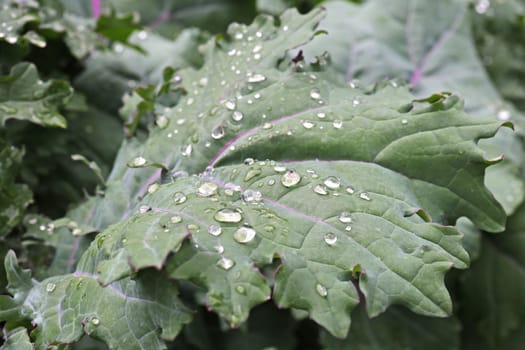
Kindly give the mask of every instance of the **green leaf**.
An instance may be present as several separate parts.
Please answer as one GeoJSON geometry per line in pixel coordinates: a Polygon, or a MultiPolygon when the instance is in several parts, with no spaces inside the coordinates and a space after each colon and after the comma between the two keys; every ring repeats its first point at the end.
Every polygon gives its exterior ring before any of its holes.
{"type": "Polygon", "coordinates": [[[20,165],[24,152],[14,147],[6,145],[0,137],[0,237],[7,235],[22,219],[26,208],[32,201],[32,193],[25,184],[16,184],[15,180],[19,173],[20,165]]]}
{"type": "MultiPolygon", "coordinates": [[[[16,263],[16,258],[11,251],[6,258],[6,268],[10,285],[10,293],[14,294],[13,299],[23,311],[24,315],[35,322],[36,329],[33,333],[38,348],[47,348],[53,344],[67,344],[78,341],[84,333],[107,343],[110,347],[118,349],[125,343],[126,349],[166,349],[161,339],[173,339],[179,332],[182,326],[191,320],[191,314],[178,299],[178,292],[175,283],[166,281],[157,273],[151,271],[140,274],[136,280],[126,279],[102,288],[92,275],[79,273],[72,275],[54,276],[39,283],[30,280],[30,272],[20,270],[16,263]],[[26,292],[33,285],[30,294],[26,292]],[[16,295],[23,293],[23,298],[16,295]]],[[[3,309],[0,316],[4,316],[3,309]]]]}
{"type": "Polygon", "coordinates": [[[486,349],[498,349],[505,348],[502,344],[509,335],[520,327],[525,319],[525,302],[523,298],[525,291],[525,253],[524,214],[525,206],[522,205],[509,220],[507,231],[503,235],[495,237],[485,237],[482,241],[481,255],[468,271],[463,274],[461,290],[462,300],[461,316],[464,324],[468,326],[466,330],[467,339],[474,339],[481,338],[486,349]]]}
{"type": "Polygon", "coordinates": [[[16,328],[16,329],[9,331],[5,337],[5,341],[3,346],[0,348],[3,350],[34,350],[34,345],[32,344],[25,328],[16,328]]]}
{"type": "Polygon", "coordinates": [[[349,335],[343,340],[332,337],[324,331],[321,335],[321,341],[324,350],[342,350],[346,349],[359,350],[386,350],[409,349],[423,349],[434,350],[445,349],[449,350],[460,349],[460,324],[456,318],[444,319],[438,319],[419,316],[414,315],[399,307],[391,308],[379,317],[369,320],[363,307],[358,307],[352,315],[353,323],[349,335]]]}
{"type": "MultiPolygon", "coordinates": [[[[37,23],[39,20],[38,10],[34,8],[22,6],[17,6],[13,4],[4,5],[4,6],[0,12],[0,23],[2,24],[0,28],[0,41],[4,41],[9,44],[13,45],[18,43],[23,33],[21,33],[26,25],[30,23],[37,23]]],[[[28,32],[25,37],[31,41],[33,41],[33,37],[36,33],[32,32],[28,32]]]]}
{"type": "MultiPolygon", "coordinates": [[[[449,0],[433,2],[371,0],[362,5],[357,5],[343,1],[334,1],[323,4],[327,11],[327,17],[320,23],[320,28],[327,30],[330,35],[317,38],[303,48],[307,60],[325,51],[329,52],[332,65],[342,78],[347,81],[357,79],[366,85],[386,79],[398,78],[409,83],[417,96],[426,96],[437,91],[450,91],[464,97],[466,111],[474,116],[498,118],[504,121],[511,119],[522,129],[523,125],[523,116],[503,99],[489,77],[480,59],[474,43],[468,2],[460,0],[449,0]],[[436,15],[442,16],[447,21],[434,21],[436,15]]],[[[505,154],[503,162],[489,171],[486,181],[488,187],[510,215],[525,198],[524,185],[513,185],[522,181],[520,174],[525,154],[519,145],[519,141],[510,136],[498,135],[495,139],[485,142],[484,149],[497,149],[498,155],[505,154]]]]}
{"type": "Polygon", "coordinates": [[[142,27],[137,23],[138,21],[137,16],[133,14],[121,15],[117,15],[113,10],[108,14],[102,14],[98,19],[95,31],[100,34],[113,41],[121,43],[125,45],[129,45],[141,51],[140,47],[128,43],[128,39],[133,32],[140,29],[142,27]]]}
{"type": "Polygon", "coordinates": [[[45,82],[40,80],[35,65],[28,63],[19,63],[12,68],[9,75],[4,76],[0,76],[0,124],[4,125],[7,119],[14,119],[25,120],[45,126],[54,126],[66,128],[66,120],[59,112],[59,108],[65,105],[72,94],[72,89],[66,81],[52,80],[45,82]]]}

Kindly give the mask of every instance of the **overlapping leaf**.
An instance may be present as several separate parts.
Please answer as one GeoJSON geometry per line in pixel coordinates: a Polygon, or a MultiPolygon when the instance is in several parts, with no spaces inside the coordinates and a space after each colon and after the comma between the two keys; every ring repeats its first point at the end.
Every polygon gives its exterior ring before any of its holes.
{"type": "Polygon", "coordinates": [[[72,89],[66,81],[52,80],[45,82],[40,80],[35,66],[28,63],[20,63],[12,68],[9,75],[0,77],[0,123],[3,125],[7,119],[15,119],[26,120],[38,124],[46,126],[52,126],[65,127],[66,123],[65,119],[59,112],[59,108],[65,105],[72,93],[72,89]]]}
{"type": "MultiPolygon", "coordinates": [[[[10,291],[13,295],[13,300],[20,315],[30,318],[37,327],[33,335],[36,339],[36,349],[46,349],[53,344],[68,344],[79,340],[84,333],[89,334],[104,341],[112,348],[141,349],[164,349],[165,345],[159,337],[172,340],[178,333],[183,325],[191,320],[191,314],[178,300],[178,292],[174,283],[163,280],[155,273],[146,273],[134,280],[126,279],[105,288],[101,287],[93,276],[82,274],[55,276],[39,283],[31,279],[29,271],[23,271],[17,265],[16,258],[11,251],[6,258],[6,270],[10,276],[10,291]]],[[[0,314],[2,320],[6,320],[6,314],[3,310],[0,314]]],[[[9,298],[2,295],[2,304],[9,298]]]]}
{"type": "MultiPolygon", "coordinates": [[[[399,78],[409,83],[417,97],[440,91],[450,91],[464,97],[466,111],[475,116],[497,117],[503,120],[513,119],[519,131],[523,127],[523,118],[513,106],[505,102],[490,79],[478,55],[473,38],[468,1],[450,0],[433,2],[372,0],[360,5],[339,1],[328,2],[324,5],[327,9],[327,17],[319,26],[330,33],[326,38],[317,38],[303,48],[307,59],[324,51],[329,51],[333,66],[345,80],[359,79],[364,85],[391,78],[399,78]],[[428,21],[436,16],[444,19],[437,21],[428,21]]],[[[523,200],[525,192],[520,175],[525,155],[518,140],[511,135],[499,135],[488,143],[484,148],[497,150],[497,154],[505,154],[506,159],[488,172],[486,183],[498,200],[505,208],[507,213],[512,213],[523,200]]]]}

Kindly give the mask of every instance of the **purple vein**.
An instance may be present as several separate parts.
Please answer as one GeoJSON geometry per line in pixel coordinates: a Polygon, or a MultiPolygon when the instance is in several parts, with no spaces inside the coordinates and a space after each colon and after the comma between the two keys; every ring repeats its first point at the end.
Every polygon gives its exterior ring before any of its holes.
{"type": "Polygon", "coordinates": [[[101,10],[101,4],[102,0],[91,0],[92,13],[92,17],[94,18],[98,18],[100,16],[101,10]]]}
{"type": "MultiPolygon", "coordinates": [[[[230,147],[240,139],[254,134],[263,128],[263,125],[258,125],[260,126],[255,127],[237,135],[226,143],[217,153],[210,162],[207,167],[212,168],[218,161],[228,150],[230,147]]],[[[316,111],[321,110],[328,107],[317,107],[308,109],[289,115],[279,118],[269,122],[272,126],[277,124],[297,117],[303,114],[316,111]]]]}
{"type": "Polygon", "coordinates": [[[410,24],[412,21],[412,17],[410,14],[407,20],[407,33],[406,31],[407,43],[411,52],[412,62],[415,66],[409,81],[410,85],[417,85],[421,80],[423,76],[423,72],[427,63],[443,46],[453,35],[458,28],[462,21],[464,17],[465,11],[459,11],[456,15],[452,24],[448,29],[442,32],[442,33],[430,49],[421,59],[418,64],[416,62],[415,55],[412,54],[413,53],[412,34],[412,25],[410,24]]]}

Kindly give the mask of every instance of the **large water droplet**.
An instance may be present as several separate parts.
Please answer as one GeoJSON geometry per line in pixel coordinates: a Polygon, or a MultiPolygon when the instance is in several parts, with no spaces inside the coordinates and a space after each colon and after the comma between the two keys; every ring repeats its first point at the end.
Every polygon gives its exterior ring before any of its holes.
{"type": "Polygon", "coordinates": [[[256,235],[256,231],[252,228],[247,226],[242,226],[234,233],[233,237],[237,242],[242,243],[246,243],[250,242],[254,239],[256,235]]]}
{"type": "Polygon", "coordinates": [[[231,118],[235,121],[241,121],[243,118],[244,117],[242,112],[241,112],[237,110],[233,112],[231,118]]]}
{"type": "Polygon", "coordinates": [[[228,270],[232,268],[235,264],[236,263],[232,260],[225,257],[221,257],[217,262],[216,265],[225,270],[228,270]]]}
{"type": "Polygon", "coordinates": [[[224,128],[223,127],[219,125],[213,129],[211,133],[211,137],[216,140],[221,139],[225,134],[224,128]]]}
{"type": "Polygon", "coordinates": [[[339,216],[339,221],[343,223],[351,223],[352,221],[352,219],[349,212],[343,211],[339,216]]]}
{"type": "Polygon", "coordinates": [[[322,297],[326,297],[328,293],[326,287],[321,284],[316,284],[316,290],[318,294],[322,297]]]}
{"type": "Polygon", "coordinates": [[[240,222],[242,219],[242,215],[238,211],[231,209],[227,208],[223,208],[216,212],[214,216],[214,219],[219,222],[223,222],[236,223],[240,222]]]}
{"type": "Polygon", "coordinates": [[[245,202],[249,203],[256,202],[260,202],[262,199],[262,193],[259,191],[250,189],[246,189],[242,194],[242,198],[245,202]]]}
{"type": "Polygon", "coordinates": [[[317,88],[312,88],[310,91],[310,97],[315,100],[317,100],[321,97],[320,90],[317,88]]]}
{"type": "Polygon", "coordinates": [[[219,236],[222,232],[222,230],[220,226],[216,225],[210,225],[208,228],[208,233],[211,235],[215,236],[219,236]]]}
{"type": "Polygon", "coordinates": [[[370,201],[371,199],[368,194],[369,193],[364,192],[360,194],[359,197],[364,200],[370,201]]]}
{"type": "Polygon", "coordinates": [[[327,195],[328,193],[327,187],[323,185],[319,184],[314,187],[314,192],[320,195],[327,195]]]}
{"type": "Polygon", "coordinates": [[[324,185],[330,189],[338,189],[340,186],[340,181],[337,177],[331,176],[327,178],[326,178],[324,182],[324,185]]]}
{"type": "Polygon", "coordinates": [[[255,83],[262,82],[266,80],[266,77],[264,75],[260,74],[254,74],[248,78],[248,82],[251,83],[255,83]]]}
{"type": "Polygon", "coordinates": [[[46,286],[46,290],[48,293],[52,293],[56,288],[56,284],[51,282],[48,282],[46,286]]]}
{"type": "Polygon", "coordinates": [[[314,127],[316,125],[313,122],[306,120],[302,122],[302,126],[306,129],[310,129],[314,127]]]}
{"type": "Polygon", "coordinates": [[[156,120],[156,123],[159,128],[164,129],[168,126],[169,122],[169,120],[166,116],[162,115],[159,115],[156,120]]]}
{"type": "Polygon", "coordinates": [[[206,182],[202,184],[201,184],[198,189],[197,192],[198,195],[204,197],[208,197],[213,195],[217,193],[217,188],[219,187],[215,184],[210,182],[206,182]]]}
{"type": "Polygon", "coordinates": [[[139,208],[139,213],[141,213],[142,214],[147,212],[151,210],[151,207],[147,205],[141,205],[139,208]]]}
{"type": "Polygon", "coordinates": [[[182,220],[181,216],[177,215],[175,215],[170,218],[171,223],[176,224],[182,222],[182,220]]]}
{"type": "Polygon", "coordinates": [[[236,105],[235,101],[231,100],[230,100],[226,102],[225,101],[225,106],[227,109],[232,111],[235,110],[236,106],[236,105]]]}
{"type": "Polygon", "coordinates": [[[146,165],[147,161],[144,157],[140,156],[136,157],[126,165],[128,165],[128,167],[135,168],[142,167],[146,165]]]}
{"type": "Polygon", "coordinates": [[[280,180],[281,180],[282,185],[286,187],[291,187],[299,183],[301,179],[301,178],[300,174],[299,174],[293,170],[288,170],[282,175],[280,180]]]}
{"type": "Polygon", "coordinates": [[[332,246],[336,244],[338,238],[337,237],[334,233],[329,232],[324,235],[324,240],[327,245],[332,246]]]}
{"type": "Polygon", "coordinates": [[[180,204],[184,203],[187,199],[186,195],[184,193],[180,192],[176,192],[174,195],[174,200],[175,204],[180,204]]]}

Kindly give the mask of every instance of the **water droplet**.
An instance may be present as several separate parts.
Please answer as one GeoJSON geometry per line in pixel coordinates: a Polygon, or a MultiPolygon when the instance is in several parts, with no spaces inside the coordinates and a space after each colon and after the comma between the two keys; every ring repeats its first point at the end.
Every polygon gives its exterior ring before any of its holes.
{"type": "Polygon", "coordinates": [[[401,123],[404,125],[408,124],[408,120],[407,119],[403,119],[402,118],[401,123]]]}
{"type": "Polygon", "coordinates": [[[206,182],[202,184],[201,184],[198,189],[197,192],[198,195],[204,197],[208,197],[213,195],[217,193],[217,188],[219,187],[215,184],[210,182],[206,182]]]}
{"type": "Polygon", "coordinates": [[[488,0],[478,0],[475,6],[475,9],[478,14],[485,14],[490,6],[490,1],[488,0]]]}
{"type": "Polygon", "coordinates": [[[349,186],[346,188],[346,192],[350,194],[354,194],[355,192],[354,188],[350,186],[349,186]]]}
{"type": "Polygon", "coordinates": [[[176,224],[182,222],[182,220],[181,216],[177,215],[175,215],[170,218],[171,223],[176,224]]]}
{"type": "Polygon", "coordinates": [[[246,189],[242,194],[242,198],[245,202],[249,203],[256,202],[260,202],[262,199],[262,193],[259,191],[254,190],[250,189],[246,189]]]}
{"type": "Polygon", "coordinates": [[[132,160],[132,161],[127,164],[129,166],[127,167],[135,168],[142,167],[146,165],[147,161],[144,157],[140,156],[137,157],[132,160]]]}
{"type": "Polygon", "coordinates": [[[266,80],[266,77],[264,75],[260,74],[254,74],[248,78],[248,82],[251,83],[255,83],[262,82],[266,80]]]}
{"type": "Polygon", "coordinates": [[[339,221],[343,223],[351,223],[352,221],[352,219],[349,212],[343,211],[339,216],[339,221]]]}
{"type": "Polygon", "coordinates": [[[510,111],[506,110],[500,110],[497,115],[498,119],[503,120],[501,121],[506,121],[510,119],[511,118],[511,114],[510,111]]]}
{"type": "Polygon", "coordinates": [[[174,200],[175,204],[180,204],[184,203],[187,199],[186,195],[184,193],[180,192],[176,192],[174,195],[174,200]]]}
{"type": "Polygon", "coordinates": [[[246,165],[250,165],[254,164],[255,160],[252,158],[247,158],[244,160],[244,164],[246,165]]]}
{"type": "Polygon", "coordinates": [[[299,183],[301,179],[301,178],[300,174],[299,174],[293,170],[288,170],[282,175],[280,180],[281,180],[282,185],[286,187],[291,187],[299,183]]]}
{"type": "Polygon", "coordinates": [[[267,122],[263,124],[263,129],[268,130],[272,128],[273,126],[271,123],[267,122]]]}
{"type": "Polygon", "coordinates": [[[319,184],[314,187],[314,192],[320,195],[327,195],[328,193],[327,187],[323,185],[319,184]]]}
{"type": "Polygon", "coordinates": [[[274,168],[274,172],[275,171],[279,173],[286,171],[286,167],[281,165],[278,165],[274,166],[273,170],[274,168]]]}
{"type": "Polygon", "coordinates": [[[246,243],[250,242],[254,239],[256,235],[256,231],[252,228],[247,226],[242,226],[234,233],[233,237],[237,242],[242,243],[246,243]]]}
{"type": "Polygon", "coordinates": [[[273,186],[275,184],[275,180],[273,179],[269,179],[271,180],[268,180],[267,184],[270,186],[273,186]]]}
{"type": "Polygon", "coordinates": [[[220,226],[216,225],[210,225],[208,228],[208,233],[211,235],[215,236],[219,236],[222,232],[222,230],[220,226]]]}
{"type": "Polygon", "coordinates": [[[139,208],[139,213],[141,213],[142,214],[147,212],[151,210],[151,207],[147,205],[141,205],[139,208]]]}
{"type": "Polygon", "coordinates": [[[17,36],[12,34],[8,34],[5,39],[8,43],[12,44],[16,44],[18,42],[18,38],[17,36]]]}
{"type": "Polygon", "coordinates": [[[348,232],[352,230],[352,227],[349,225],[348,224],[345,228],[345,231],[349,231],[348,232]]]}
{"type": "Polygon", "coordinates": [[[368,194],[369,193],[364,192],[359,195],[360,198],[365,200],[370,201],[371,199],[368,194]]]}
{"type": "Polygon", "coordinates": [[[316,125],[313,122],[306,120],[302,122],[302,126],[306,129],[310,129],[314,127],[316,125]]]}
{"type": "Polygon", "coordinates": [[[219,125],[213,129],[211,133],[211,137],[216,140],[221,139],[225,134],[224,128],[223,127],[219,125]]]}
{"type": "Polygon", "coordinates": [[[328,293],[326,287],[321,284],[316,284],[316,290],[318,294],[322,297],[326,297],[328,293]]]}
{"type": "Polygon", "coordinates": [[[332,246],[336,244],[338,238],[337,237],[334,233],[329,232],[324,235],[324,240],[327,245],[332,246]]]}
{"type": "Polygon", "coordinates": [[[169,122],[169,120],[166,116],[162,115],[161,115],[157,117],[156,122],[157,126],[162,129],[164,129],[168,126],[169,122]]]}
{"type": "Polygon", "coordinates": [[[322,112],[318,112],[320,113],[317,113],[317,117],[321,119],[325,118],[326,116],[326,114],[322,112]]]}
{"type": "Polygon", "coordinates": [[[183,146],[181,152],[182,155],[186,157],[189,157],[191,155],[192,151],[192,145],[190,144],[186,144],[188,145],[183,146]]]}
{"type": "Polygon", "coordinates": [[[229,100],[225,102],[225,106],[227,109],[232,111],[235,110],[236,106],[236,105],[235,101],[231,100],[229,100]]]}
{"type": "Polygon", "coordinates": [[[243,295],[247,292],[246,291],[244,287],[239,285],[238,284],[235,288],[235,291],[240,294],[243,295]]]}
{"type": "Polygon", "coordinates": [[[155,192],[159,189],[160,185],[157,183],[153,183],[148,186],[147,192],[151,194],[155,192]]]}
{"type": "Polygon", "coordinates": [[[237,51],[236,49],[231,49],[233,50],[229,50],[227,54],[229,55],[227,56],[233,56],[235,55],[237,51]]]}
{"type": "Polygon", "coordinates": [[[260,99],[261,98],[261,94],[259,93],[255,93],[254,96],[255,99],[260,99]]]}
{"type": "Polygon", "coordinates": [[[333,123],[333,127],[337,129],[340,129],[341,128],[343,124],[342,120],[334,120],[333,123]]]}
{"type": "Polygon", "coordinates": [[[232,268],[235,264],[236,263],[232,260],[225,257],[221,257],[217,262],[216,265],[225,270],[228,270],[232,268]]]}
{"type": "Polygon", "coordinates": [[[360,99],[356,97],[356,99],[355,97],[352,101],[353,106],[356,106],[360,104],[361,103],[360,99]]]}
{"type": "Polygon", "coordinates": [[[139,31],[137,35],[140,40],[144,40],[147,39],[148,33],[146,31],[142,30],[143,31],[139,31]]]}
{"type": "Polygon", "coordinates": [[[241,121],[243,118],[244,117],[242,112],[238,111],[234,111],[231,116],[234,121],[241,121]]]}
{"type": "Polygon", "coordinates": [[[226,208],[225,208],[216,212],[214,216],[214,219],[219,222],[223,222],[236,223],[240,222],[242,219],[242,214],[237,211],[232,209],[226,208]]]}
{"type": "Polygon", "coordinates": [[[286,25],[284,26],[283,27],[283,31],[288,31],[288,29],[289,29],[287,25],[286,25]]]}
{"type": "Polygon", "coordinates": [[[224,251],[225,250],[223,245],[219,244],[215,246],[214,247],[215,251],[219,254],[222,254],[224,251]]]}
{"type": "Polygon", "coordinates": [[[48,293],[52,293],[56,288],[56,284],[51,282],[48,282],[46,286],[46,290],[48,293]]]}
{"type": "Polygon", "coordinates": [[[199,84],[202,88],[203,87],[207,86],[208,82],[208,78],[207,77],[203,77],[199,80],[199,84]]]}
{"type": "Polygon", "coordinates": [[[320,90],[318,88],[312,88],[310,91],[310,97],[315,100],[321,99],[319,98],[321,97],[320,90]]]}
{"type": "Polygon", "coordinates": [[[324,182],[324,184],[327,188],[332,189],[338,189],[340,186],[340,181],[337,177],[331,176],[327,178],[326,178],[324,182]]]}

